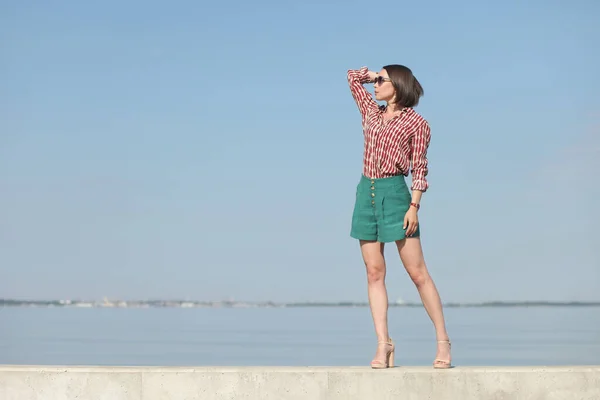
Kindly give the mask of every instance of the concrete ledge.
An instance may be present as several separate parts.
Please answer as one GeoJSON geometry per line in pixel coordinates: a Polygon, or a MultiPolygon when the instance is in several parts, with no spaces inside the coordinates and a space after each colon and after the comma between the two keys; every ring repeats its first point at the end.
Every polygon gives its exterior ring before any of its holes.
{"type": "Polygon", "coordinates": [[[372,370],[367,367],[116,367],[24,366],[0,365],[0,400],[176,400],[292,400],[381,400],[392,399],[421,400],[425,399],[440,400],[600,400],[600,366],[530,367],[458,367],[448,370],[434,370],[430,367],[398,367],[386,370],[372,370]]]}

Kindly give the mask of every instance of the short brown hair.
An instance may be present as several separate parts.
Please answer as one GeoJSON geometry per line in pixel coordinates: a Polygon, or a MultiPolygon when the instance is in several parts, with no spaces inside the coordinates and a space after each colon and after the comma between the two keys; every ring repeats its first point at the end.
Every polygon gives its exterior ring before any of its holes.
{"type": "Polygon", "coordinates": [[[415,107],[419,102],[420,97],[424,95],[424,90],[419,82],[413,74],[410,68],[403,65],[394,64],[383,67],[387,72],[396,92],[395,103],[400,107],[415,107]]]}

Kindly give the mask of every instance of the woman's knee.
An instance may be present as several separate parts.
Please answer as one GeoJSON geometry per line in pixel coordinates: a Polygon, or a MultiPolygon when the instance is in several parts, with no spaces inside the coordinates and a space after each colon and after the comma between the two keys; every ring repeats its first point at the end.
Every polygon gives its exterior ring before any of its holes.
{"type": "Polygon", "coordinates": [[[418,289],[419,288],[427,284],[431,279],[429,274],[425,265],[407,266],[407,270],[411,279],[418,289]]]}
{"type": "Polygon", "coordinates": [[[385,259],[383,253],[383,244],[371,241],[361,241],[361,249],[364,263],[366,267],[368,282],[371,283],[377,282],[383,280],[385,276],[385,259]]]}
{"type": "Polygon", "coordinates": [[[375,261],[371,262],[367,261],[365,264],[367,272],[367,278],[369,283],[374,283],[383,280],[385,276],[385,263],[375,261]]]}

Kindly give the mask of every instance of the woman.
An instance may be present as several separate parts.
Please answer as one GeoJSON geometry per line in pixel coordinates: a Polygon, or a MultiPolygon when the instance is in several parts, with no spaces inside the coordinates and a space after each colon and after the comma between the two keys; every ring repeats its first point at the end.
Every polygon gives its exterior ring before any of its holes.
{"type": "Polygon", "coordinates": [[[433,364],[434,368],[447,368],[451,367],[450,341],[446,330],[441,301],[435,285],[428,272],[421,247],[418,214],[422,195],[428,188],[426,177],[428,170],[426,155],[430,140],[430,128],[428,122],[413,109],[423,94],[423,89],[408,67],[400,65],[387,65],[378,74],[364,67],[358,70],[349,70],[347,76],[351,92],[361,113],[364,138],[363,172],[357,188],[350,235],[359,240],[362,256],[366,266],[368,285],[368,297],[378,343],[376,354],[371,364],[372,368],[382,368],[393,367],[395,346],[388,333],[387,315],[388,301],[385,283],[386,267],[384,256],[384,243],[395,242],[402,264],[415,284],[426,310],[434,325],[437,338],[437,353],[433,364]],[[385,106],[379,106],[364,87],[365,83],[374,83],[375,100],[387,102],[385,106]],[[405,180],[410,170],[412,174],[411,194],[405,180]]]}

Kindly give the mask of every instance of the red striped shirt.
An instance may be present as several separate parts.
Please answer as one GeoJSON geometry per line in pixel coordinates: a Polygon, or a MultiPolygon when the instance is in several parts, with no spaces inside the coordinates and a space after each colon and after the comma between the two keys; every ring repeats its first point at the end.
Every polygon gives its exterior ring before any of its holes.
{"type": "Polygon", "coordinates": [[[364,138],[363,174],[369,178],[381,178],[401,174],[407,177],[410,170],[412,177],[411,189],[425,192],[429,187],[426,177],[428,170],[427,150],[430,142],[430,128],[428,122],[411,107],[404,108],[400,114],[384,122],[383,115],[386,106],[379,106],[363,85],[369,82],[368,67],[363,67],[358,70],[349,70],[347,75],[351,93],[357,104],[361,114],[364,138]]]}

